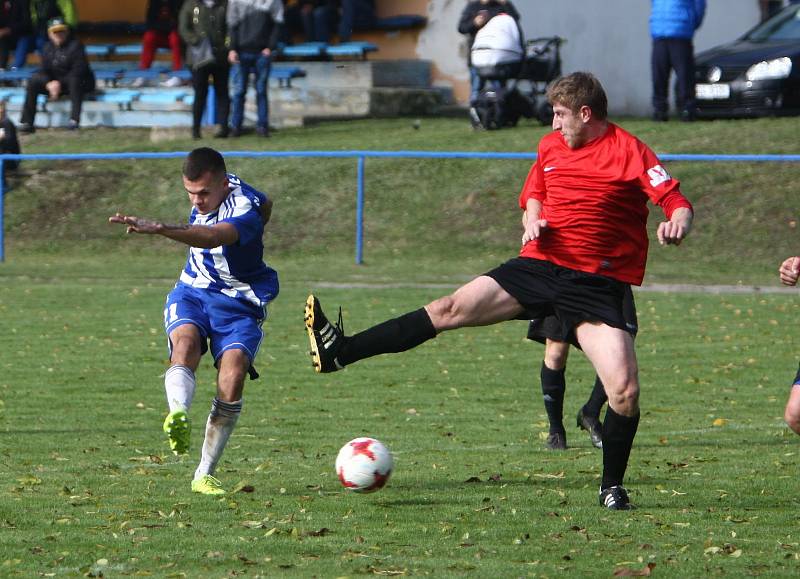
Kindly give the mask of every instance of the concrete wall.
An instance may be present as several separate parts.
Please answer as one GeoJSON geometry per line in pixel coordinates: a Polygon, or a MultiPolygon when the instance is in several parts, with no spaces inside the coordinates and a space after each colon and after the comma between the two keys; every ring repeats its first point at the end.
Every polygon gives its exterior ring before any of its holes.
{"type": "MultiPolygon", "coordinates": [[[[562,2],[543,2],[539,0],[515,0],[514,4],[522,15],[522,24],[526,37],[559,35],[569,40],[563,47],[564,72],[588,69],[600,78],[609,94],[611,114],[647,115],[650,111],[650,41],[648,25],[650,2],[646,0],[566,0],[562,2]]],[[[417,53],[418,57],[432,60],[435,66],[435,82],[453,84],[454,93],[461,103],[468,95],[467,84],[468,74],[465,63],[466,42],[456,31],[458,17],[468,0],[431,0],[428,7],[429,25],[419,38],[417,53]]],[[[759,22],[758,0],[709,0],[705,21],[695,38],[695,48],[699,51],[736,38],[759,22]]]]}

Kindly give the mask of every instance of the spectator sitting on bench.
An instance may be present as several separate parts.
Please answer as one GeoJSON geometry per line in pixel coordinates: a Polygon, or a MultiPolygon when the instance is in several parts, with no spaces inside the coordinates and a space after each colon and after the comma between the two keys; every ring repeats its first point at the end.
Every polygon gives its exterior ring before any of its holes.
{"type": "Polygon", "coordinates": [[[338,37],[340,43],[350,42],[353,28],[364,29],[368,29],[373,27],[376,21],[375,8],[375,0],[339,0],[340,10],[338,28],[338,37]]]}
{"type": "Polygon", "coordinates": [[[336,9],[335,2],[331,0],[288,0],[285,4],[285,23],[283,41],[287,44],[291,44],[291,39],[293,34],[303,33],[307,42],[321,42],[328,43],[331,35],[333,19],[336,9]]]}
{"type": "Polygon", "coordinates": [[[14,67],[19,68],[24,66],[27,55],[35,50],[41,52],[48,39],[48,24],[52,18],[59,18],[74,31],[78,22],[77,11],[73,0],[19,0],[23,11],[28,6],[28,14],[18,20],[22,23],[26,21],[25,17],[29,16],[31,25],[30,33],[18,35],[14,67]]]}
{"type": "Polygon", "coordinates": [[[95,90],[95,78],[89,64],[84,45],[72,35],[69,26],[60,18],[52,18],[48,24],[47,30],[50,41],[42,48],[41,68],[32,75],[27,84],[25,100],[19,130],[23,133],[34,133],[34,122],[36,111],[38,94],[48,94],[53,101],[63,95],[69,95],[71,100],[70,118],[68,127],[73,130],[78,129],[84,97],[95,90]]]}
{"type": "MultiPolygon", "coordinates": [[[[148,0],[145,24],[145,31],[142,38],[142,50],[139,68],[145,70],[150,68],[154,60],[157,48],[170,48],[172,55],[172,71],[180,71],[183,65],[181,41],[178,31],[178,14],[182,0],[148,0]]],[[[181,79],[177,76],[172,76],[164,82],[162,86],[173,87],[182,84],[181,79]]]]}

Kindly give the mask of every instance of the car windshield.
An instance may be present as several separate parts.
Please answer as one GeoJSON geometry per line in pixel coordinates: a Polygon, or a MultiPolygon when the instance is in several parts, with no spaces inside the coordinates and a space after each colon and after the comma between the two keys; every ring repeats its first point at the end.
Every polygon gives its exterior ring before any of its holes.
{"type": "Polygon", "coordinates": [[[800,6],[792,6],[775,15],[749,32],[744,38],[749,41],[756,42],[795,41],[800,40],[800,6]]]}

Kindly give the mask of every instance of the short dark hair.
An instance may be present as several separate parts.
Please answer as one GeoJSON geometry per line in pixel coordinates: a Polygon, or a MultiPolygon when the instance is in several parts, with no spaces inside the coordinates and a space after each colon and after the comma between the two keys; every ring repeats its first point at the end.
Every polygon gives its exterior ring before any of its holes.
{"type": "Polygon", "coordinates": [[[189,153],[184,162],[182,171],[184,176],[191,181],[198,181],[205,173],[210,173],[214,175],[225,175],[227,172],[225,162],[222,155],[217,151],[208,147],[201,147],[193,150],[189,153]]]}
{"type": "Polygon", "coordinates": [[[588,106],[592,111],[594,118],[601,120],[606,120],[608,112],[608,103],[606,94],[600,82],[593,74],[586,72],[576,72],[560,78],[547,89],[547,98],[552,105],[559,104],[568,108],[573,112],[577,113],[583,106],[588,106]]]}

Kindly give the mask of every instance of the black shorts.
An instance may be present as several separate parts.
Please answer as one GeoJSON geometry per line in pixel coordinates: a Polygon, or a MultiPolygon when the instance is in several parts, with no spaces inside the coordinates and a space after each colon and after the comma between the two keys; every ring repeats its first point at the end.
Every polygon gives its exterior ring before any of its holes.
{"type": "Polygon", "coordinates": [[[630,293],[630,285],[605,276],[587,273],[556,265],[546,261],[529,258],[519,257],[510,260],[485,274],[495,280],[500,286],[520,303],[525,310],[523,319],[534,320],[540,318],[555,317],[553,334],[557,339],[578,346],[574,328],[582,322],[600,322],[636,335],[636,326],[627,324],[624,303],[626,290],[630,293]]]}
{"type": "MultiPolygon", "coordinates": [[[[563,333],[562,325],[557,317],[555,315],[542,318],[531,319],[528,329],[527,338],[545,344],[547,339],[555,341],[564,342],[569,341],[563,333]]],[[[638,331],[638,321],[635,303],[630,285],[626,284],[622,303],[626,329],[630,333],[635,337],[638,331]]]]}

